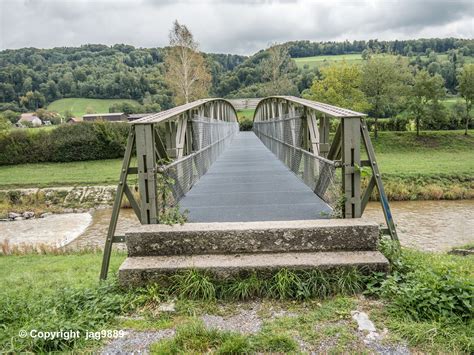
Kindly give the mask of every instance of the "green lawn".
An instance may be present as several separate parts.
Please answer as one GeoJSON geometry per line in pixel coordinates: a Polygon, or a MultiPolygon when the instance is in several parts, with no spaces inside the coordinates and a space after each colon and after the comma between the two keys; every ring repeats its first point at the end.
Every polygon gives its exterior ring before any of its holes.
{"type": "Polygon", "coordinates": [[[8,166],[0,166],[0,188],[29,187],[64,186],[83,185],[97,185],[110,184],[114,185],[118,183],[121,165],[121,159],[105,160],[64,163],[49,163],[27,164],[8,166]]]}
{"type": "Polygon", "coordinates": [[[77,98],[66,98],[64,99],[57,100],[48,105],[47,110],[57,112],[63,114],[67,111],[71,111],[75,117],[81,117],[86,114],[88,110],[96,113],[109,113],[109,107],[116,103],[126,102],[133,104],[138,104],[137,101],[128,99],[99,99],[77,98]]]}
{"type": "Polygon", "coordinates": [[[446,131],[422,132],[419,138],[414,132],[381,132],[378,140],[372,139],[375,149],[377,158],[382,172],[387,174],[400,176],[413,175],[465,175],[474,176],[474,131],[471,130],[469,136],[464,136],[462,131],[446,131]]]}

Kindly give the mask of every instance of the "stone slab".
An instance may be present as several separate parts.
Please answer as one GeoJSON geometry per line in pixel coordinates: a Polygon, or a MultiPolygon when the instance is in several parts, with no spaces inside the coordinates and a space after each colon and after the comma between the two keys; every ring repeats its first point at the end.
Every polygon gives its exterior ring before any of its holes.
{"type": "Polygon", "coordinates": [[[187,223],[183,225],[144,225],[128,231],[126,235],[126,244],[130,256],[214,254],[227,253],[245,253],[299,251],[341,251],[376,250],[379,236],[379,229],[378,224],[357,219],[327,219],[325,220],[309,220],[265,222],[199,223],[187,223]]]}
{"type": "Polygon", "coordinates": [[[217,278],[223,279],[247,275],[254,272],[266,275],[273,273],[283,268],[295,270],[306,270],[319,269],[323,270],[354,267],[369,271],[388,271],[389,267],[388,261],[379,251],[361,251],[357,252],[330,252],[284,253],[205,255],[177,256],[129,257],[124,261],[119,270],[119,283],[124,286],[139,286],[153,282],[162,283],[166,277],[182,271],[191,269],[204,270],[217,278]]]}

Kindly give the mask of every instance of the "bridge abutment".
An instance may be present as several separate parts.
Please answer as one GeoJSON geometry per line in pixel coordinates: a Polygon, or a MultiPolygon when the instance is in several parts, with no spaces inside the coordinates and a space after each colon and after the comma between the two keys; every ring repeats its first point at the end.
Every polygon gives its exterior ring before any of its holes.
{"type": "Polygon", "coordinates": [[[353,268],[370,271],[387,271],[389,266],[387,259],[377,250],[379,228],[377,224],[354,219],[335,219],[329,220],[276,221],[266,222],[222,223],[189,223],[181,226],[153,225],[145,225],[126,234],[126,242],[129,256],[119,269],[119,281],[124,286],[138,286],[155,282],[163,282],[168,276],[190,269],[201,270],[211,274],[216,278],[223,279],[256,273],[271,274],[283,268],[297,270],[353,268]]]}

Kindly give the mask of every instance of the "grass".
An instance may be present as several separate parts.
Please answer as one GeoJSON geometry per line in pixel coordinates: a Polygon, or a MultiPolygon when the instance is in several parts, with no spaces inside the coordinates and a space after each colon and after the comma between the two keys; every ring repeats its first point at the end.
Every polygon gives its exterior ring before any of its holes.
{"type": "Polygon", "coordinates": [[[325,55],[308,57],[294,58],[293,59],[296,63],[299,68],[303,68],[306,64],[310,68],[319,67],[332,64],[339,61],[345,60],[349,64],[358,64],[362,62],[362,57],[360,53],[354,53],[356,54],[333,55],[325,55]]]}
{"type": "Polygon", "coordinates": [[[376,140],[372,138],[378,162],[380,166],[382,173],[390,175],[401,176],[417,176],[422,175],[426,176],[441,175],[463,175],[474,176],[474,156],[472,152],[474,148],[474,131],[471,129],[469,136],[464,136],[462,131],[432,131],[422,132],[418,138],[414,132],[379,132],[379,138],[376,140]]]}
{"type": "MultiPolygon", "coordinates": [[[[95,341],[58,339],[54,341],[19,337],[18,330],[25,329],[97,331],[107,329],[129,329],[152,331],[174,328],[177,336],[159,342],[152,346],[151,353],[219,353],[298,352],[302,343],[307,349],[319,352],[351,352],[364,353],[369,351],[351,318],[351,310],[364,310],[380,330],[387,327],[389,334],[383,341],[385,345],[408,342],[411,352],[453,353],[474,351],[472,335],[474,328],[472,298],[474,291],[474,258],[418,252],[409,250],[397,251],[391,243],[383,242],[383,251],[392,261],[392,273],[387,277],[374,273],[364,279],[365,299],[358,296],[362,289],[350,290],[346,294],[340,290],[330,296],[302,298],[292,290],[304,290],[302,274],[283,270],[271,278],[243,279],[239,282],[217,282],[202,274],[188,272],[186,277],[175,280],[179,287],[151,285],[145,288],[127,290],[118,288],[115,283],[117,269],[125,257],[124,253],[113,252],[111,263],[111,281],[101,284],[97,281],[100,266],[101,254],[86,252],[61,255],[22,255],[0,256],[0,269],[16,271],[0,273],[0,351],[12,352],[97,351],[102,343],[95,341]],[[253,334],[247,335],[205,328],[201,320],[200,315],[208,314],[227,318],[246,310],[255,309],[263,323],[261,329],[253,334]],[[261,285],[267,282],[279,286],[276,294],[268,286],[261,295],[253,294],[251,303],[241,302],[242,284],[261,285]],[[157,310],[163,301],[175,301],[176,312],[164,313],[157,310]],[[206,293],[200,291],[211,288],[240,289],[239,293],[225,292],[206,293]],[[275,318],[275,311],[283,314],[275,318]]],[[[336,286],[356,284],[340,273],[336,286]]],[[[320,273],[310,284],[325,285],[320,273]]]]}
{"type": "Polygon", "coordinates": [[[245,109],[243,110],[238,110],[237,112],[237,116],[239,121],[243,119],[246,119],[253,120],[253,118],[255,110],[253,109],[245,109]]]}
{"type": "Polygon", "coordinates": [[[57,112],[64,115],[66,111],[70,111],[76,117],[81,117],[89,111],[92,113],[108,113],[110,106],[116,103],[126,102],[132,104],[137,104],[137,101],[129,99],[98,99],[76,98],[66,98],[57,100],[49,104],[47,110],[57,112]]]}
{"type": "MultiPolygon", "coordinates": [[[[125,294],[117,290],[113,283],[98,285],[98,275],[102,256],[98,253],[79,253],[66,255],[40,255],[4,256],[0,257],[0,269],[5,270],[15,270],[15,272],[0,272],[0,331],[0,351],[15,352],[28,350],[35,352],[62,351],[76,347],[92,346],[97,344],[92,343],[86,344],[85,339],[75,339],[58,341],[35,338],[19,338],[20,329],[52,331],[62,329],[95,330],[112,320],[125,304],[125,294]]],[[[112,276],[126,255],[114,253],[111,259],[112,276]]]]}
{"type": "Polygon", "coordinates": [[[0,167],[0,188],[40,187],[57,186],[92,185],[98,185],[117,184],[120,172],[121,164],[121,160],[117,159],[112,159],[108,160],[88,161],[64,163],[50,163],[24,164],[0,167]]]}
{"type": "MultiPolygon", "coordinates": [[[[306,64],[310,68],[320,67],[332,64],[339,61],[345,60],[349,64],[359,64],[363,61],[361,53],[352,53],[354,54],[330,55],[324,55],[308,57],[293,58],[299,68],[303,68],[306,64]]],[[[464,57],[465,63],[474,63],[474,56],[468,56],[464,57]]],[[[438,60],[440,61],[447,60],[447,54],[438,54],[438,60]]],[[[421,56],[422,60],[427,60],[426,56],[421,56]]],[[[381,54],[381,56],[389,56],[386,54],[381,54]]]]}

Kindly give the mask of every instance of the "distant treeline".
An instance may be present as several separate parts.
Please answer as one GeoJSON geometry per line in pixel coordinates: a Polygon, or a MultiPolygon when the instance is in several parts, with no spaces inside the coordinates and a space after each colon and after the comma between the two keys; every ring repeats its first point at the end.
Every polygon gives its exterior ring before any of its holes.
{"type": "MultiPolygon", "coordinates": [[[[17,112],[34,111],[57,99],[70,97],[135,99],[144,105],[166,109],[174,106],[172,93],[164,79],[164,56],[165,48],[136,48],[129,45],[119,44],[112,46],[89,44],[78,47],[64,47],[49,49],[26,48],[15,50],[5,50],[0,52],[0,111],[11,110],[17,112]]],[[[353,53],[368,50],[372,52],[387,52],[413,56],[414,65],[424,67],[434,62],[440,62],[432,65],[434,71],[439,71],[445,80],[448,91],[455,93],[456,88],[455,73],[462,63],[457,57],[474,55],[474,40],[448,38],[442,39],[429,39],[385,41],[371,40],[367,41],[321,42],[299,41],[284,43],[289,57],[281,61],[277,72],[286,81],[278,84],[286,89],[279,94],[291,94],[298,95],[311,86],[313,79],[319,75],[318,71],[298,69],[290,57],[353,53]],[[438,59],[420,60],[418,55],[430,53],[445,53],[449,51],[453,52],[445,63],[438,59]]],[[[250,57],[227,54],[204,54],[212,76],[212,85],[209,96],[232,97],[258,97],[275,93],[272,74],[268,69],[270,64],[268,50],[262,50],[250,57]]]]}
{"type": "Polygon", "coordinates": [[[397,40],[391,41],[367,40],[355,41],[331,42],[293,41],[288,43],[288,49],[290,56],[294,58],[324,55],[336,55],[362,52],[367,49],[374,52],[389,53],[407,56],[411,54],[419,54],[432,51],[440,53],[448,51],[452,49],[461,49],[465,56],[474,55],[474,39],[440,38],[431,38],[429,39],[397,40]]]}
{"type": "MultiPolygon", "coordinates": [[[[165,110],[173,105],[171,91],[167,88],[163,78],[163,66],[164,48],[138,48],[128,45],[117,45],[111,46],[90,44],[79,47],[66,47],[47,49],[26,48],[15,50],[5,50],[0,52],[0,110],[10,109],[14,111],[35,110],[57,99],[71,97],[98,98],[121,98],[134,99],[146,104],[158,104],[165,110]]],[[[213,77],[213,82],[217,84],[219,76],[243,62],[246,57],[228,54],[205,54],[213,77]]]]}

